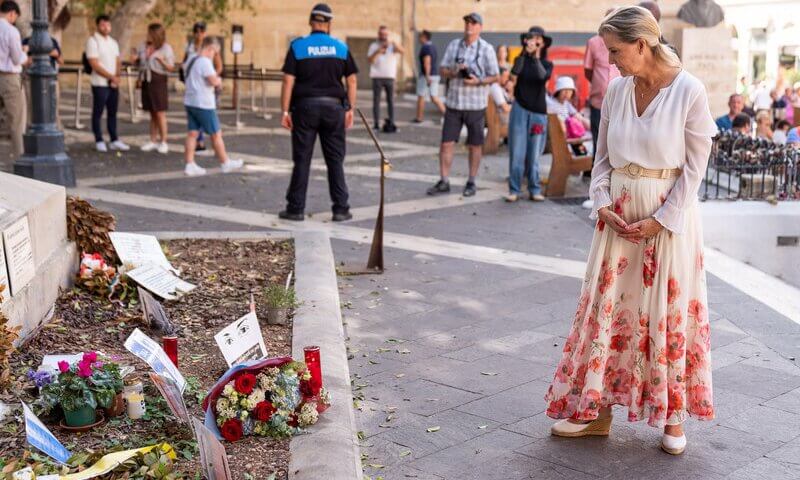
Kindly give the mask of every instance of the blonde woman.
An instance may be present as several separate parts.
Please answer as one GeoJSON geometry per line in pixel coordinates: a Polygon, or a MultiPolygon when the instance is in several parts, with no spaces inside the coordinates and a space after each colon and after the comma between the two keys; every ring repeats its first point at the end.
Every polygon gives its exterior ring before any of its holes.
{"type": "Polygon", "coordinates": [[[166,33],[164,28],[161,24],[156,23],[148,25],[147,40],[137,51],[140,74],[143,109],[150,113],[150,141],[141,146],[141,150],[147,152],[155,150],[163,154],[168,153],[166,112],[168,108],[168,75],[175,70],[175,58],[173,50],[170,45],[166,43],[166,33]]]}
{"type": "Polygon", "coordinates": [[[624,405],[627,421],[644,420],[663,431],[661,448],[671,454],[681,454],[687,445],[682,425],[689,415],[701,420],[713,420],[709,327],[701,226],[697,208],[697,195],[717,129],[710,113],[703,83],[682,69],[679,59],[668,46],[659,42],[661,31],[652,13],[638,6],[617,9],[605,18],[598,31],[608,48],[611,63],[617,66],[623,77],[612,81],[602,104],[597,155],[590,188],[597,223],[576,315],[551,385],[545,397],[548,404],[547,415],[560,420],[550,428],[553,435],[571,437],[609,434],[612,418],[611,405],[624,405]]]}
{"type": "Polygon", "coordinates": [[[772,117],[769,110],[762,110],[756,113],[756,137],[761,139],[772,140],[773,138],[772,121],[772,117]]]}

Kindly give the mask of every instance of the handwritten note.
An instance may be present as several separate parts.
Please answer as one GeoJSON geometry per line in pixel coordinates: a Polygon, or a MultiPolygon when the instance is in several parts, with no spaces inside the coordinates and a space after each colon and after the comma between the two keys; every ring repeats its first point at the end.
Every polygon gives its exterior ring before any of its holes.
{"type": "Polygon", "coordinates": [[[244,316],[227,326],[214,337],[229,367],[251,360],[258,360],[267,357],[267,351],[257,317],[253,311],[244,316]]]}
{"type": "Polygon", "coordinates": [[[27,216],[20,218],[3,231],[3,238],[6,261],[11,290],[11,294],[15,295],[19,292],[33,279],[35,272],[35,265],[27,216]]]}
{"type": "Polygon", "coordinates": [[[157,265],[149,264],[127,272],[127,275],[135,281],[141,286],[159,297],[171,300],[177,299],[181,294],[186,293],[197,287],[192,284],[182,280],[171,272],[157,265]]]}
{"type": "Polygon", "coordinates": [[[142,267],[150,264],[159,266],[166,270],[179,274],[180,272],[171,265],[164,254],[160,244],[155,236],[120,232],[110,232],[109,236],[116,251],[123,264],[131,264],[135,267],[142,267]]]}

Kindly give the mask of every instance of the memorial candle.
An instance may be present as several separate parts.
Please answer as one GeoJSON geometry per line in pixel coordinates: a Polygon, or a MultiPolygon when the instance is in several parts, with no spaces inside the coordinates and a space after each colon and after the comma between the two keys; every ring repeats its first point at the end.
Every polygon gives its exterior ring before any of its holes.
{"type": "Polygon", "coordinates": [[[308,346],[304,348],[305,360],[308,370],[311,376],[309,383],[311,387],[313,396],[318,396],[323,385],[322,379],[320,355],[320,346],[308,346]]]}
{"type": "Polygon", "coordinates": [[[178,365],[178,341],[176,336],[162,336],[162,347],[165,353],[175,366],[177,369],[178,365]]]}

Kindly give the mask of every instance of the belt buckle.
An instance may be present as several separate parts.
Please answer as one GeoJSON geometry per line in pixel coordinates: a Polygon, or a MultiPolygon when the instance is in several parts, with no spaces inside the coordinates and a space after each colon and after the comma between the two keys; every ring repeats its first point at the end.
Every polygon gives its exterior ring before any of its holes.
{"type": "Polygon", "coordinates": [[[639,177],[643,169],[639,165],[631,163],[629,163],[626,167],[626,172],[632,177],[639,177]]]}

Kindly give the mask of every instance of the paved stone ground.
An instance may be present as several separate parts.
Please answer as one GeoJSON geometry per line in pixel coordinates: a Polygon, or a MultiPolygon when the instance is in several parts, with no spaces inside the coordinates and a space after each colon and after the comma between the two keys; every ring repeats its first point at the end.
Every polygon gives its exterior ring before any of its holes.
{"type": "MultiPolygon", "coordinates": [[[[485,159],[475,199],[462,199],[457,193],[444,198],[428,199],[423,192],[437,177],[438,115],[427,125],[411,127],[412,104],[404,99],[398,106],[401,133],[382,136],[394,167],[387,181],[386,274],[339,277],[349,348],[366,475],[372,478],[466,479],[633,478],[662,479],[800,479],[800,371],[795,360],[800,352],[800,318],[789,319],[764,304],[760,291],[739,291],[714,274],[714,265],[709,265],[709,292],[717,418],[711,422],[688,421],[689,450],[682,457],[670,457],[657,449],[660,433],[644,424],[627,423],[620,408],[610,437],[571,440],[551,438],[543,400],[573,315],[593,226],[577,201],[506,204],[499,200],[507,168],[506,152],[485,159]]],[[[309,192],[308,211],[314,215],[301,225],[278,221],[290,169],[289,137],[278,128],[277,119],[265,120],[251,114],[242,115],[246,126],[234,132],[232,112],[223,113],[228,148],[248,162],[245,172],[186,180],[181,174],[181,145],[185,122],[177,104],[170,115],[172,153],[164,155],[138,153],[96,155],[86,130],[67,129],[69,148],[81,184],[74,192],[117,214],[119,230],[146,231],[224,231],[317,229],[329,231],[342,271],[359,269],[366,261],[378,192],[377,158],[362,127],[349,134],[347,168],[355,219],[344,225],[330,225],[324,165],[317,160],[309,192]]],[[[125,140],[137,146],[145,142],[146,123],[131,124],[123,114],[120,128],[125,140]]],[[[7,143],[0,143],[0,169],[11,170],[7,143]]],[[[586,185],[574,177],[569,188],[573,196],[585,195],[586,185]]],[[[463,149],[456,160],[454,176],[467,174],[463,149]]],[[[199,163],[213,168],[214,159],[202,158],[199,163]]],[[[63,114],[75,107],[66,101],[63,114]]],[[[797,304],[797,295],[786,302],[797,304]]]]}

